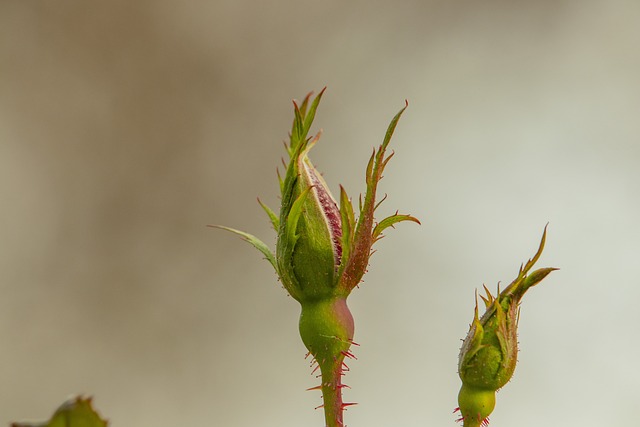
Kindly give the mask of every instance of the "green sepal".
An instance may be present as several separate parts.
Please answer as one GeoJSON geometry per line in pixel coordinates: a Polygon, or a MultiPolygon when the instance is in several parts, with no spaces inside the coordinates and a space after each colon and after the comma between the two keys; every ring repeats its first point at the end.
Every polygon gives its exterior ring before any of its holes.
{"type": "Polygon", "coordinates": [[[353,243],[354,234],[356,222],[353,207],[344,187],[340,186],[340,211],[342,232],[341,243],[342,252],[340,262],[337,278],[341,276],[344,269],[351,254],[353,243]]]}
{"type": "Polygon", "coordinates": [[[533,257],[528,261],[524,267],[520,269],[520,274],[526,274],[533,266],[537,262],[541,255],[543,251],[546,242],[546,238],[548,225],[547,223],[544,228],[542,237],[537,251],[533,257]]]}
{"type": "MultiPolygon", "coordinates": [[[[550,272],[557,270],[557,268],[546,268],[540,269],[528,274],[540,257],[543,251],[546,242],[547,226],[545,226],[543,233],[537,252],[527,263],[520,267],[518,274],[515,280],[508,285],[502,292],[498,292],[498,296],[496,297],[499,301],[501,306],[506,310],[509,305],[512,301],[519,302],[530,287],[534,286],[544,279],[550,272]]],[[[488,310],[484,317],[488,315],[490,310],[488,310]]]]}
{"type": "Polygon", "coordinates": [[[468,361],[481,349],[484,333],[484,329],[479,320],[478,314],[477,295],[476,293],[476,302],[473,322],[470,329],[470,339],[464,343],[460,353],[465,355],[459,359],[459,364],[458,368],[460,373],[468,361]]]}
{"type": "Polygon", "coordinates": [[[384,230],[389,227],[393,227],[396,223],[404,221],[411,221],[416,223],[421,224],[419,220],[413,216],[402,214],[397,214],[397,213],[384,219],[377,224],[372,233],[374,242],[383,236],[380,236],[384,230]]]}
{"type": "Polygon", "coordinates": [[[265,212],[266,212],[269,217],[273,227],[276,232],[278,232],[279,228],[279,219],[275,213],[265,204],[258,198],[258,202],[265,212]]]}
{"type": "MultiPolygon", "coordinates": [[[[374,180],[374,177],[373,172],[375,161],[376,163],[376,151],[374,148],[372,155],[371,155],[367,164],[365,175],[365,181],[368,187],[378,182],[374,180]]],[[[360,209],[362,210],[362,205],[361,203],[360,209]]],[[[380,147],[380,150],[382,150],[382,147],[380,147]]],[[[365,199],[366,201],[366,196],[365,199]]]]}
{"type": "Polygon", "coordinates": [[[400,117],[407,108],[408,103],[403,107],[392,119],[387,129],[383,142],[376,151],[375,148],[367,164],[365,180],[367,187],[364,200],[360,199],[360,214],[357,221],[349,256],[341,267],[340,287],[342,292],[348,294],[360,281],[366,270],[371,252],[371,248],[376,239],[384,229],[399,221],[389,220],[383,220],[378,226],[382,225],[378,232],[374,232],[374,212],[377,206],[375,199],[378,183],[382,177],[385,166],[392,156],[385,157],[386,149],[392,137],[400,117]]]}
{"type": "Polygon", "coordinates": [[[211,227],[225,230],[241,236],[244,240],[252,245],[261,252],[274,268],[277,273],[278,271],[275,257],[273,253],[266,244],[259,239],[253,235],[239,230],[224,226],[216,225],[208,225],[211,227]]]}
{"type": "Polygon", "coordinates": [[[558,270],[558,268],[542,268],[534,271],[525,277],[522,287],[524,291],[525,291],[531,287],[536,285],[540,282],[549,274],[553,271],[558,270]]]}
{"type": "Polygon", "coordinates": [[[283,221],[281,216],[280,225],[278,235],[277,259],[279,274],[284,287],[294,299],[300,300],[301,296],[301,291],[299,283],[293,271],[293,265],[292,265],[294,249],[299,237],[297,232],[298,226],[303,210],[304,203],[311,189],[310,186],[299,195],[291,205],[283,221]]]}
{"type": "Polygon", "coordinates": [[[306,133],[304,132],[303,123],[304,120],[301,112],[298,107],[294,101],[294,121],[292,131],[290,149],[291,150],[289,154],[293,158],[292,154],[302,142],[306,138],[306,133]]]}
{"type": "Polygon", "coordinates": [[[303,212],[303,207],[306,200],[311,190],[311,187],[308,187],[299,195],[292,205],[287,218],[285,230],[285,235],[280,238],[285,238],[288,242],[292,242],[291,248],[292,250],[299,236],[296,233],[298,226],[299,221],[301,216],[303,212]]]}
{"type": "Polygon", "coordinates": [[[408,106],[408,101],[405,101],[405,105],[394,117],[390,123],[387,129],[383,143],[381,149],[384,150],[388,145],[392,137],[398,122],[400,118],[408,106]]]}
{"type": "MultiPolygon", "coordinates": [[[[281,176],[279,169],[276,170],[279,186],[281,196],[284,192],[284,181],[281,176]]],[[[284,163],[284,160],[283,161],[284,163]]],[[[285,166],[286,168],[286,165],[285,166]]]]}
{"type": "MultiPolygon", "coordinates": [[[[309,131],[315,117],[316,111],[319,105],[321,99],[326,89],[326,86],[320,92],[314,99],[312,102],[308,112],[304,111],[305,116],[304,123],[303,127],[305,134],[309,131]]],[[[309,98],[307,96],[307,101],[309,98]]]]}
{"type": "Polygon", "coordinates": [[[287,147],[290,158],[292,159],[296,156],[294,154],[299,146],[301,144],[305,141],[315,116],[318,106],[326,88],[323,88],[313,101],[309,107],[309,111],[307,113],[307,109],[312,93],[307,94],[300,106],[294,101],[294,121],[292,127],[290,145],[287,147]]]}
{"type": "MultiPolygon", "coordinates": [[[[294,101],[294,109],[295,117],[291,132],[290,143],[286,148],[291,159],[286,167],[286,172],[283,180],[278,173],[278,175],[281,191],[280,225],[284,223],[289,212],[290,206],[293,202],[294,193],[299,177],[299,159],[306,153],[308,144],[314,145],[319,138],[320,134],[316,135],[314,139],[307,139],[308,128],[305,131],[304,124],[305,119],[303,116],[304,112],[300,110],[294,101]]],[[[305,110],[311,93],[309,93],[302,104],[305,110]]],[[[310,114],[315,114],[315,108],[317,108],[317,103],[313,102],[310,114]]]]}

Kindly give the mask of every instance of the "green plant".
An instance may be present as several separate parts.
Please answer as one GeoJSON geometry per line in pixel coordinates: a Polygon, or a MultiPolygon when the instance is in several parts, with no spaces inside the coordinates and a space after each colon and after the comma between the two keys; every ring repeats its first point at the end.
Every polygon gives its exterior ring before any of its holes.
{"type": "Polygon", "coordinates": [[[302,340],[321,372],[321,384],[316,388],[322,391],[326,425],[330,427],[343,426],[343,408],[351,404],[342,401],[342,380],[346,358],[354,357],[349,348],[353,345],[354,321],[346,301],[350,293],[360,282],[368,266],[372,245],[381,238],[384,230],[399,222],[406,221],[420,222],[410,215],[393,214],[375,224],[374,213],[380,203],[376,203],[376,190],[384,169],[392,155],[386,156],[386,150],[399,120],[407,105],[392,120],[381,145],[371,156],[366,169],[366,190],[363,201],[360,197],[358,218],[344,188],[340,188],[340,207],[335,201],[322,177],[310,161],[308,154],[320,137],[320,132],[314,137],[308,136],[318,106],[325,89],[311,102],[311,94],[307,95],[299,107],[294,101],[294,120],[287,149],[289,160],[284,179],[280,179],[281,205],[279,216],[264,204],[260,203],[268,215],[277,234],[275,254],[261,241],[253,235],[227,227],[215,226],[240,235],[264,254],[275,270],[286,290],[301,306],[299,329],[302,340]]]}
{"type": "MultiPolygon", "coordinates": [[[[415,217],[396,213],[376,223],[373,216],[381,201],[376,202],[377,186],[392,155],[385,154],[399,119],[407,106],[399,111],[389,125],[382,143],[371,155],[365,174],[366,190],[358,205],[358,218],[344,188],[340,188],[340,205],[336,203],[325,182],[308,157],[309,150],[319,141],[320,133],[312,137],[308,135],[324,90],[312,100],[308,94],[300,105],[294,102],[294,119],[287,151],[289,157],[284,178],[278,174],[282,202],[278,216],[259,200],[278,236],[275,253],[256,236],[224,226],[211,226],[235,233],[258,249],[272,265],[286,290],[300,305],[299,331],[304,344],[320,370],[321,384],[314,388],[322,391],[326,427],[343,427],[343,409],[351,403],[342,402],[342,394],[345,359],[354,357],[350,350],[353,343],[354,321],[347,304],[347,298],[366,272],[374,243],[381,238],[384,230],[404,221],[419,222],[415,217]]],[[[541,256],[546,240],[546,226],[537,252],[526,264],[522,265],[515,280],[494,297],[485,286],[486,296],[481,296],[487,309],[482,317],[478,316],[477,293],[473,321],[460,351],[458,369],[462,384],[458,397],[460,417],[464,427],[485,427],[495,406],[495,393],[513,377],[517,359],[517,329],[520,302],[527,290],[541,281],[556,268],[542,268],[529,272],[541,256]]],[[[39,423],[14,423],[11,427],[106,427],[107,423],[93,409],[91,400],[78,397],[65,402],[48,421],[39,423]]]]}
{"type": "MultiPolygon", "coordinates": [[[[289,294],[301,304],[300,329],[302,340],[321,370],[322,383],[317,388],[322,390],[327,427],[343,427],[343,403],[341,394],[344,359],[352,356],[350,349],[353,342],[354,321],[346,303],[347,296],[360,281],[367,267],[373,243],[380,238],[383,230],[401,221],[420,222],[412,216],[395,214],[375,224],[374,219],[376,187],[391,156],[385,157],[385,151],[405,106],[392,120],[381,146],[371,156],[366,172],[367,189],[356,222],[352,204],[341,186],[340,207],[336,204],[325,183],[308,158],[307,153],[318,140],[320,133],[311,139],[307,136],[324,89],[311,103],[309,94],[299,106],[294,103],[295,117],[287,150],[290,158],[284,180],[280,180],[282,203],[279,216],[260,201],[278,235],[275,254],[261,241],[253,235],[227,227],[215,226],[238,234],[262,252],[272,265],[289,294]]],[[[458,398],[463,427],[474,427],[488,424],[488,417],[495,407],[495,392],[507,383],[515,370],[517,355],[517,323],[520,301],[526,291],[544,279],[555,268],[544,268],[528,273],[542,253],[546,237],[546,226],[538,251],[521,269],[516,279],[494,298],[486,288],[487,296],[482,298],[486,305],[486,313],[479,319],[476,303],[474,320],[460,352],[459,373],[462,383],[458,398]]]]}
{"type": "Polygon", "coordinates": [[[481,296],[487,309],[482,317],[478,319],[477,294],[474,318],[467,336],[464,341],[460,352],[458,370],[462,383],[458,398],[460,417],[458,421],[462,421],[464,427],[476,427],[488,424],[488,417],[494,409],[496,391],[503,387],[511,378],[515,370],[518,350],[517,329],[520,302],[527,290],[541,281],[556,268],[542,268],[529,273],[543,251],[546,238],[546,226],[539,247],[534,257],[521,267],[516,279],[500,293],[499,287],[495,298],[485,286],[486,297],[481,296]]]}

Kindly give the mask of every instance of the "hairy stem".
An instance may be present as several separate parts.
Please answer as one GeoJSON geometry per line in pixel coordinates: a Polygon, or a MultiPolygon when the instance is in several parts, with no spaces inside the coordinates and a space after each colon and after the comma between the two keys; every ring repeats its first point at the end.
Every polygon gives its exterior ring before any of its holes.
{"type": "Polygon", "coordinates": [[[352,344],[354,329],[353,318],[347,306],[345,298],[336,296],[325,299],[305,301],[301,304],[302,308],[299,327],[302,340],[320,368],[322,381],[319,387],[323,395],[323,404],[327,427],[343,427],[343,408],[348,405],[342,402],[342,376],[345,370],[344,357],[354,357],[349,351],[352,344]]]}
{"type": "Polygon", "coordinates": [[[321,386],[326,424],[327,427],[343,427],[343,414],[344,404],[342,398],[342,385],[341,378],[343,374],[342,364],[344,360],[344,355],[332,363],[321,366],[322,376],[322,386],[321,386]]]}

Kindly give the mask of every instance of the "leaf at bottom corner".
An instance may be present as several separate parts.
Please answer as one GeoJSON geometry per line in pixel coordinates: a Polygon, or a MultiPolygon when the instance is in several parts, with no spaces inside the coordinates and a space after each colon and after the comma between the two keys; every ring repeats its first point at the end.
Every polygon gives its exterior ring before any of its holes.
{"type": "Polygon", "coordinates": [[[62,404],[56,411],[49,421],[43,422],[29,422],[13,423],[10,427],[107,427],[107,421],[103,420],[92,407],[92,402],[91,398],[74,397],[62,404]]]}

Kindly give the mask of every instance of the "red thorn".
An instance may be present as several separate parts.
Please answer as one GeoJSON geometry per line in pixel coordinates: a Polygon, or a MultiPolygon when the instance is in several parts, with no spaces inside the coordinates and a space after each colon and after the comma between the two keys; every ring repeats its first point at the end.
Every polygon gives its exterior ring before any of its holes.
{"type": "Polygon", "coordinates": [[[344,408],[350,406],[356,405],[359,403],[353,402],[351,403],[342,403],[342,408],[344,408]]]}
{"type": "Polygon", "coordinates": [[[324,407],[324,404],[323,404],[321,405],[320,405],[314,408],[314,410],[316,410],[324,407]]]}
{"type": "MultiPolygon", "coordinates": [[[[464,417],[462,416],[461,416],[454,421],[456,422],[462,422],[464,421],[464,417]]],[[[460,408],[458,407],[456,407],[452,413],[461,412],[460,408]]]]}
{"type": "Polygon", "coordinates": [[[348,351],[341,351],[341,354],[346,357],[348,358],[357,360],[357,357],[352,353],[347,350],[348,351]]]}
{"type": "Polygon", "coordinates": [[[318,366],[317,364],[313,370],[312,369],[311,375],[312,375],[320,368],[319,363],[318,366]]]}
{"type": "Polygon", "coordinates": [[[348,340],[351,344],[356,346],[360,346],[361,345],[355,342],[351,339],[349,340],[348,340]]]}
{"type": "Polygon", "coordinates": [[[306,391],[319,390],[322,388],[322,384],[320,384],[320,385],[306,389],[306,391]]]}

